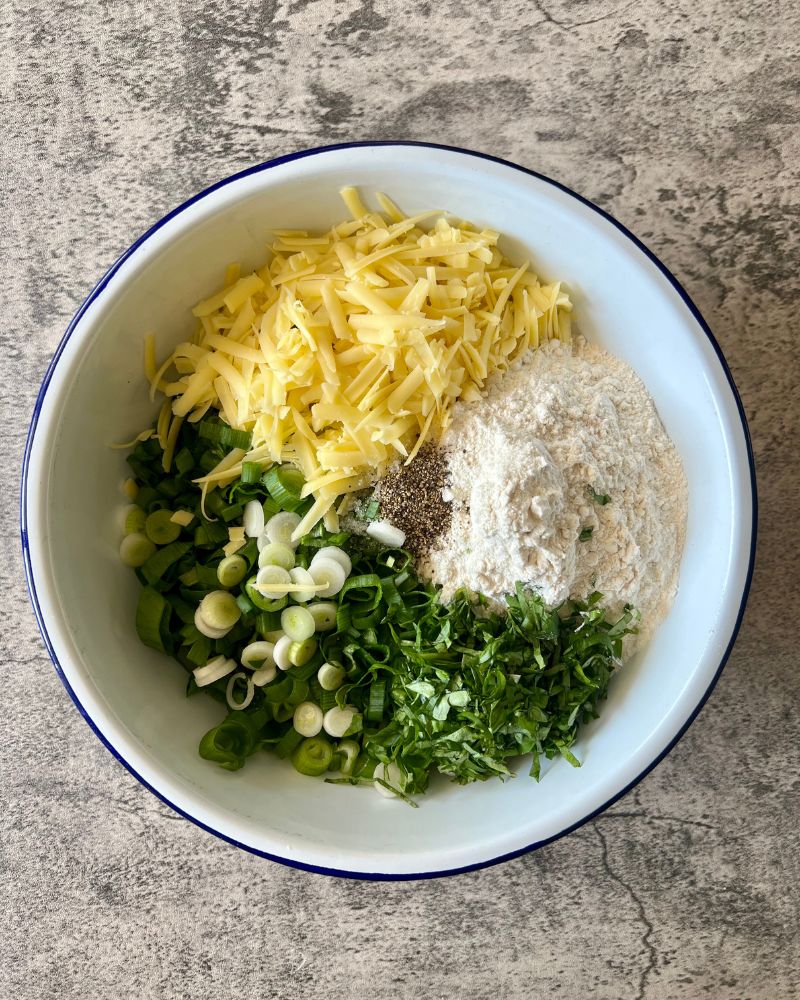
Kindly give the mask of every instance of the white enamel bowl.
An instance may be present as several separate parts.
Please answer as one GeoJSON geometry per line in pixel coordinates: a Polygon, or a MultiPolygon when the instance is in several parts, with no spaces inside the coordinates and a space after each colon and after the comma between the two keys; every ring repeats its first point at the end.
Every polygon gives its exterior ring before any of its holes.
{"type": "Polygon", "coordinates": [[[74,318],[47,373],[33,417],[25,460],[22,501],[22,533],[29,587],[44,639],[64,684],[87,721],[115,756],[143,783],[188,819],[238,846],[299,868],[376,878],[424,877],[478,867],[525,852],[576,828],[630,788],[669,750],[697,713],[721,671],[740,621],[750,578],[755,530],[755,482],[745,420],[729,371],[711,333],[676,280],[623,227],[578,196],[543,177],[486,156],[428,145],[393,143],[342,146],[307,152],[260,165],[210,188],[171,213],[135,243],[101,280],[74,318]],[[126,473],[123,454],[107,447],[138,432],[154,415],[141,378],[142,335],[156,329],[161,352],[191,331],[188,309],[214,286],[229,261],[259,262],[270,228],[324,228],[344,215],[338,189],[348,183],[388,192],[409,213],[438,206],[505,233],[504,248],[511,259],[530,258],[539,274],[568,283],[582,332],[631,364],[644,380],[685,463],[690,501],[687,537],[676,604],[648,648],[615,680],[599,720],[585,729],[578,747],[582,768],[556,762],[537,786],[522,765],[516,780],[461,787],[438,781],[416,811],[367,789],[334,786],[300,776],[285,764],[263,753],[234,775],[198,758],[198,737],[219,719],[220,707],[206,698],[184,699],[185,675],[178,665],[140,645],[132,625],[138,582],[118,561],[120,484],[126,473]]]}

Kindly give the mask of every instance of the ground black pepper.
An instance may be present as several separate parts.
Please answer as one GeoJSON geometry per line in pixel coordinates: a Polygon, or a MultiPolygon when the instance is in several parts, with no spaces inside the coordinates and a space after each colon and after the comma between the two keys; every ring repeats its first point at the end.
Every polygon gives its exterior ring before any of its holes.
{"type": "Polygon", "coordinates": [[[425,445],[409,466],[398,465],[391,470],[378,485],[375,495],[380,504],[379,517],[392,523],[406,533],[406,546],[416,557],[422,557],[429,552],[437,540],[449,527],[451,515],[451,505],[442,499],[442,490],[448,485],[448,466],[444,454],[433,445],[425,445]]]}

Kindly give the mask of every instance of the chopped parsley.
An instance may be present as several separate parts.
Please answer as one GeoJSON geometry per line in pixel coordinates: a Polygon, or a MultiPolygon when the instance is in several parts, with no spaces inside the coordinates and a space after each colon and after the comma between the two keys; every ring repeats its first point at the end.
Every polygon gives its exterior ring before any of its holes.
{"type": "Polygon", "coordinates": [[[587,485],[587,493],[592,500],[600,506],[604,506],[610,502],[611,502],[611,496],[607,494],[602,494],[597,492],[592,485],[587,485]]]}

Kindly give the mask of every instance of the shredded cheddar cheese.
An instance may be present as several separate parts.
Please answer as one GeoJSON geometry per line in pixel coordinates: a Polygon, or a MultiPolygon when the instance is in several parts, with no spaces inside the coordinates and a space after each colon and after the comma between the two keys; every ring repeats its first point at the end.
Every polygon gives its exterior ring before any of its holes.
{"type": "Polygon", "coordinates": [[[378,478],[398,457],[410,463],[428,437],[438,438],[448,426],[453,402],[479,400],[491,375],[505,371],[518,354],[552,338],[569,341],[571,302],[559,283],[542,283],[525,264],[514,268],[498,249],[499,233],[431,212],[408,218],[383,194],[377,198],[383,212],[369,212],[354,188],[340,192],[352,218],[319,235],[301,231],[276,231],[267,264],[245,275],[236,264],[227,269],[224,288],[194,306],[198,326],[191,342],[183,343],[158,367],[152,336],[145,342],[145,369],[153,393],[159,390],[166,396],[155,431],[165,448],[165,464],[170,461],[181,421],[197,422],[212,407],[233,427],[252,433],[252,451],[234,451],[200,481],[204,493],[239,476],[242,461],[289,462],[300,468],[306,480],[305,492],[316,500],[295,534],[299,536],[324,517],[328,526],[337,524],[336,502],[378,478]]]}

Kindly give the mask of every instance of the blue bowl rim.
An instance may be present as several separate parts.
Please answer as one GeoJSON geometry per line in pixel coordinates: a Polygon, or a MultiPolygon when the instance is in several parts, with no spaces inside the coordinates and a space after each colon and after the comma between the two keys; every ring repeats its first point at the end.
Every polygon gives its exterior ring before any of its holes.
{"type": "Polygon", "coordinates": [[[242,850],[292,868],[318,874],[372,881],[410,881],[450,876],[490,867],[522,856],[568,835],[594,819],[625,795],[649,774],[673,749],[694,721],[713,691],[729,658],[743,619],[753,577],[757,537],[758,503],[754,455],[747,419],[740,395],[722,350],[701,313],[679,281],[652,251],[624,225],[596,204],[565,185],[539,172],[490,154],[455,146],[411,140],[384,140],[341,143],[309,148],[261,162],[231,175],[203,189],[166,214],[137,239],[111,266],[99,280],[72,318],[50,362],[35,402],[27,436],[23,461],[20,502],[20,527],[24,568],[29,595],[43,641],[59,677],[76,707],[95,734],[117,760],[146,788],[174,811],[205,831],[242,850]],[[459,867],[429,872],[400,874],[355,872],[308,864],[262,851],[240,842],[193,817],[154,788],[108,741],[85,709],[66,677],[53,648],[38,599],[31,563],[27,525],[27,499],[29,464],[37,424],[46,393],[61,355],[78,322],[121,266],[131,255],[170,220],[211,193],[240,179],[286,163],[334,151],[387,146],[424,148],[448,151],[499,164],[540,180],[567,194],[602,217],[633,243],[660,271],[679,295],[707,337],[717,356],[734,398],[739,415],[747,451],[752,503],[751,541],[746,578],[737,617],[728,644],[709,685],[685,723],[661,753],[627,785],[595,810],[552,836],[494,858],[459,867]]]}

